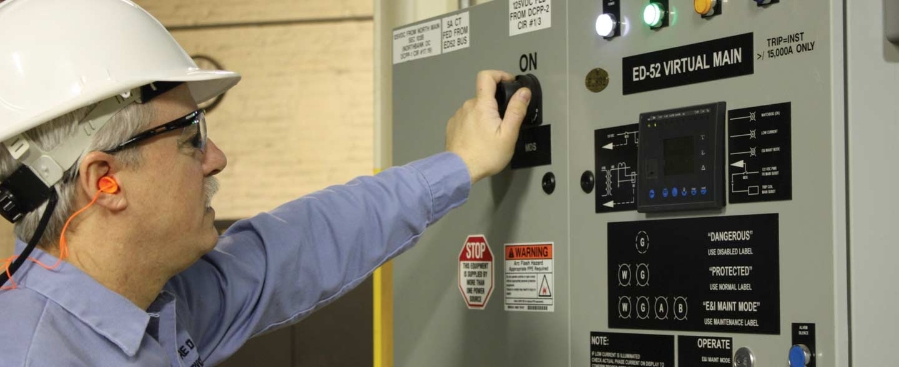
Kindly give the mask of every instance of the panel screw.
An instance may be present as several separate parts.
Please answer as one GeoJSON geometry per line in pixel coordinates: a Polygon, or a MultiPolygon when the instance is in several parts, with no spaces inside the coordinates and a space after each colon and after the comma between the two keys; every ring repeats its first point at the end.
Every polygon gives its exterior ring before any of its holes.
{"type": "Polygon", "coordinates": [[[594,176],[592,172],[588,170],[583,173],[580,180],[582,190],[587,194],[591,193],[594,188],[595,181],[594,176]]]}
{"type": "Polygon", "coordinates": [[[555,177],[552,172],[548,172],[543,176],[542,185],[544,192],[549,195],[553,193],[556,185],[555,177]]]}

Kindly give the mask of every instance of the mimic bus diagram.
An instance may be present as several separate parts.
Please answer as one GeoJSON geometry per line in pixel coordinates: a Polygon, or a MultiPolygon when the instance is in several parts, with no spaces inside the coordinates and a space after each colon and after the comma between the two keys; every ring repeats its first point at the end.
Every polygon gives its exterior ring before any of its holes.
{"type": "Polygon", "coordinates": [[[636,194],[638,173],[636,168],[637,164],[639,140],[639,129],[638,124],[631,124],[616,127],[596,130],[594,136],[595,140],[596,184],[596,213],[636,210],[636,194]]]}

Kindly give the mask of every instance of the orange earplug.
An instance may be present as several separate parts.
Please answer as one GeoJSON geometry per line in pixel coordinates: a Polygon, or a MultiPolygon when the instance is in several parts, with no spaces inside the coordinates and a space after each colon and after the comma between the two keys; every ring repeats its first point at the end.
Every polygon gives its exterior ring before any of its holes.
{"type": "Polygon", "coordinates": [[[116,181],[112,178],[108,176],[103,176],[100,180],[98,184],[100,191],[110,194],[116,193],[118,190],[118,186],[116,181]]]}

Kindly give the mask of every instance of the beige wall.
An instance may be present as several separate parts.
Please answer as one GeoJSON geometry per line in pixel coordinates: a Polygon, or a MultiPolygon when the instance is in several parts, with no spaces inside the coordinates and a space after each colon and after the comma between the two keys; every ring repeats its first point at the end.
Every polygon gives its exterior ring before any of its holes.
{"type": "Polygon", "coordinates": [[[219,218],[233,219],[251,216],[289,200],[333,184],[343,183],[359,175],[371,174],[372,168],[372,21],[346,21],[321,23],[180,30],[172,32],[178,41],[192,54],[210,55],[228,68],[242,73],[244,79],[226,95],[221,105],[208,116],[210,138],[229,156],[228,166],[219,176],[223,187],[213,202],[219,218]]]}
{"type": "Polygon", "coordinates": [[[0,258],[4,259],[14,254],[14,240],[13,227],[10,223],[5,220],[0,219],[0,258]]]}
{"type": "Polygon", "coordinates": [[[181,27],[186,26],[262,22],[309,20],[318,20],[333,18],[368,17],[372,15],[373,0],[224,0],[192,0],[188,1],[170,0],[138,0],[137,3],[168,27],[181,27]]]}

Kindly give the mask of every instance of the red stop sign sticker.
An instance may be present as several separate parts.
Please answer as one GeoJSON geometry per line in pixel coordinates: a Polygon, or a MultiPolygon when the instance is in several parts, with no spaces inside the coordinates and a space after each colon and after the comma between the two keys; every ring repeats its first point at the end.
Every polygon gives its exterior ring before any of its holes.
{"type": "Polygon", "coordinates": [[[458,272],[459,288],[466,304],[469,309],[484,309],[493,291],[494,265],[492,253],[484,235],[469,235],[464,243],[459,258],[459,268],[458,272]]]}

